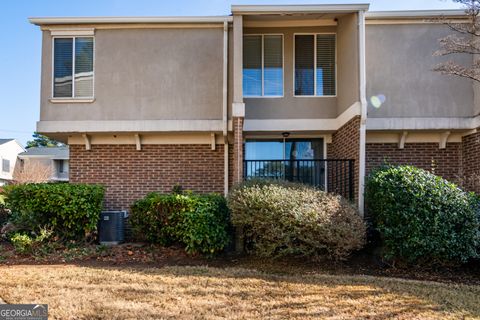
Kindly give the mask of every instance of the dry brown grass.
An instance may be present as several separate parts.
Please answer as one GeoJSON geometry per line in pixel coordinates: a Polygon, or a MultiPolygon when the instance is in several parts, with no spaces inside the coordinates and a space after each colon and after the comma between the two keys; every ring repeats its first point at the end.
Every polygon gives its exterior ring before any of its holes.
{"type": "Polygon", "coordinates": [[[296,318],[311,319],[480,319],[480,287],[474,286],[435,283],[363,276],[337,276],[320,274],[305,276],[272,275],[251,270],[230,268],[222,269],[203,267],[127,268],[111,268],[68,266],[2,266],[0,270],[0,297],[8,303],[49,303],[50,319],[163,319],[167,318],[196,319],[257,319],[261,318],[274,319],[296,318]]]}

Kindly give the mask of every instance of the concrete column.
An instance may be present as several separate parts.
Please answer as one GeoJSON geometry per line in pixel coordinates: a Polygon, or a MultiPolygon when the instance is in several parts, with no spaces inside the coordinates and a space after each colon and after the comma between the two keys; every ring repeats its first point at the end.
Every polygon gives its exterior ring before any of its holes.
{"type": "Polygon", "coordinates": [[[233,18],[233,103],[243,103],[243,16],[239,15],[234,15],[233,18]]]}
{"type": "Polygon", "coordinates": [[[232,120],[234,137],[233,146],[233,184],[240,183],[243,179],[243,126],[245,114],[245,106],[243,100],[243,15],[234,15],[233,20],[233,41],[234,45],[233,50],[233,93],[232,120]]]}

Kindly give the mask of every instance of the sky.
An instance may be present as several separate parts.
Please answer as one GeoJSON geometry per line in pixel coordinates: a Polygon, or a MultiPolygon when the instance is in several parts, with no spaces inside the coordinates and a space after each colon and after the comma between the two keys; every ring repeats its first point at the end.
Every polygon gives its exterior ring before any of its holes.
{"type": "Polygon", "coordinates": [[[398,10],[459,9],[459,5],[450,0],[378,0],[350,1],[332,0],[328,1],[316,0],[312,1],[304,0],[178,0],[88,0],[77,1],[57,0],[1,0],[1,6],[2,18],[0,22],[2,33],[2,45],[0,49],[0,69],[2,73],[0,80],[0,138],[15,138],[23,144],[30,139],[39,118],[41,50],[41,33],[38,27],[28,23],[28,17],[81,16],[186,16],[209,15],[223,15],[230,14],[230,5],[235,4],[306,4],[345,3],[370,3],[370,11],[398,10]]]}

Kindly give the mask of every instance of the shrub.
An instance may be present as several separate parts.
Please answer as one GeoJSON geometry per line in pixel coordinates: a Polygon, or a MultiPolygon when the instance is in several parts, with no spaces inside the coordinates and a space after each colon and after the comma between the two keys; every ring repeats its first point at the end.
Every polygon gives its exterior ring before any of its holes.
{"type": "Polygon", "coordinates": [[[42,227],[39,234],[35,236],[31,236],[27,234],[23,233],[15,233],[11,235],[10,240],[16,251],[21,254],[33,253],[39,249],[43,243],[50,239],[52,235],[52,231],[42,227]]]}
{"type": "Polygon", "coordinates": [[[4,188],[5,202],[6,206],[11,212],[10,220],[15,225],[17,229],[38,234],[42,228],[47,228],[52,230],[55,236],[65,239],[82,239],[89,233],[96,229],[102,207],[102,203],[104,194],[104,189],[102,186],[81,184],[61,184],[41,183],[39,184],[9,185],[4,188]]]}
{"type": "Polygon", "coordinates": [[[11,236],[10,240],[12,243],[15,249],[18,253],[25,254],[31,252],[33,241],[33,239],[29,236],[26,234],[16,233],[11,236]]]}
{"type": "Polygon", "coordinates": [[[0,230],[4,224],[8,221],[9,211],[6,209],[4,201],[4,195],[3,197],[0,193],[0,230]]]}
{"type": "Polygon", "coordinates": [[[479,240],[479,224],[477,215],[478,201],[474,196],[463,191],[454,184],[447,181],[426,171],[410,166],[384,166],[373,171],[368,177],[366,187],[366,199],[369,213],[373,218],[375,227],[379,231],[383,244],[384,258],[402,260],[408,263],[436,263],[440,264],[462,262],[477,256],[476,250],[479,240]]]}
{"type": "Polygon", "coordinates": [[[176,242],[183,244],[188,253],[200,253],[211,254],[221,251],[229,243],[228,228],[228,211],[224,197],[213,194],[209,195],[183,194],[165,194],[151,193],[144,198],[135,202],[131,209],[130,222],[135,235],[142,237],[150,242],[166,245],[176,242]]]}
{"type": "Polygon", "coordinates": [[[252,180],[244,183],[233,189],[228,198],[228,205],[231,211],[231,218],[234,226],[242,227],[251,246],[248,250],[261,256],[270,256],[293,255],[312,256],[327,255],[341,260],[354,250],[362,248],[365,240],[365,225],[355,208],[347,201],[339,196],[331,194],[303,185],[281,182],[252,180]]]}

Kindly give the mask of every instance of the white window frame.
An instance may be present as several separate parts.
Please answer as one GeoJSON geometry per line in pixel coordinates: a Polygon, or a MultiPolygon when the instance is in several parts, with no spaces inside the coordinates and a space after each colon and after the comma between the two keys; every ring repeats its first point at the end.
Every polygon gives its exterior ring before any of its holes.
{"type": "Polygon", "coordinates": [[[51,85],[51,102],[68,102],[72,101],[81,102],[93,102],[95,95],[95,57],[96,53],[95,42],[95,37],[92,35],[72,35],[74,36],[66,35],[61,35],[57,36],[52,36],[52,48],[51,85]],[[76,38],[92,38],[93,42],[93,62],[92,97],[75,97],[75,43],[76,38]],[[55,39],[72,39],[72,97],[55,97],[54,94],[55,77],[54,74],[55,67],[54,63],[55,51],[55,39]]]}
{"type": "Polygon", "coordinates": [[[337,54],[337,34],[334,32],[316,32],[314,33],[294,33],[293,36],[293,69],[292,67],[293,73],[293,96],[302,98],[303,97],[309,98],[313,97],[318,98],[330,98],[337,97],[338,91],[338,83],[337,79],[338,79],[337,75],[338,71],[337,62],[338,59],[337,54]],[[296,82],[295,75],[296,68],[295,67],[295,57],[296,35],[314,35],[314,95],[295,95],[295,86],[296,82]],[[335,95],[317,95],[317,35],[335,35],[335,95]]]}
{"type": "MultiPolygon", "coordinates": [[[[285,51],[284,45],[285,43],[284,38],[284,34],[280,33],[263,33],[261,34],[244,34],[243,36],[257,36],[261,36],[261,89],[261,95],[243,95],[244,98],[284,98],[285,94],[285,51]],[[264,36],[281,36],[282,42],[282,95],[267,95],[267,97],[264,93],[264,36]]],[[[242,62],[242,78],[243,76],[243,60],[242,62]]],[[[242,36],[242,42],[243,38],[242,36]]]]}
{"type": "Polygon", "coordinates": [[[10,173],[11,171],[11,163],[10,159],[6,158],[0,158],[1,162],[1,172],[6,173],[10,173]],[[8,162],[8,170],[5,171],[3,165],[5,160],[6,161],[8,162]]]}

